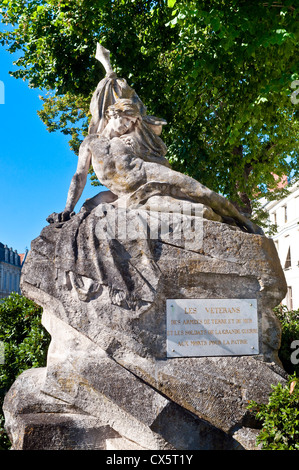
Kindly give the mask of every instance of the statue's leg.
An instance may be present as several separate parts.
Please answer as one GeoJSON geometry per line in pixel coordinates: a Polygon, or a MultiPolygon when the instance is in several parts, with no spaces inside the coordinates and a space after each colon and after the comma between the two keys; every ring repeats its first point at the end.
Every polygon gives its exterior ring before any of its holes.
{"type": "MultiPolygon", "coordinates": [[[[237,209],[228,199],[198,183],[199,184],[198,189],[201,194],[202,201],[205,201],[205,204],[209,206],[218,214],[223,217],[233,218],[236,222],[239,225],[246,228],[249,232],[263,235],[263,230],[251,221],[237,210],[237,209]]],[[[191,195],[191,191],[190,192],[188,187],[186,193],[191,195]]]]}
{"type": "Polygon", "coordinates": [[[187,197],[195,202],[199,202],[210,207],[218,214],[223,217],[228,217],[232,218],[240,225],[252,233],[263,234],[262,229],[241,214],[229,200],[206,187],[191,177],[163,166],[152,163],[148,163],[146,166],[147,181],[157,181],[169,183],[172,189],[172,194],[176,192],[177,197],[187,197]]]}

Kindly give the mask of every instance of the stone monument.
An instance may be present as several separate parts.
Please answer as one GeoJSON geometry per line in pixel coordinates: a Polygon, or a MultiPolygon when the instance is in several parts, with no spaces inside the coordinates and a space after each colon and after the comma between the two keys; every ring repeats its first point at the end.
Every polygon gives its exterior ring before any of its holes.
{"type": "Polygon", "coordinates": [[[51,336],[46,367],[26,371],[17,379],[6,396],[4,406],[7,430],[14,449],[194,450],[209,449],[254,449],[258,425],[247,407],[250,400],[267,402],[272,385],[287,379],[277,355],[280,344],[280,324],[272,310],[285,296],[286,284],[273,242],[227,200],[188,176],[172,170],[165,156],[166,148],[160,136],[165,120],[147,114],[146,108],[134,90],[111,70],[109,51],[98,45],[96,56],[105,67],[106,76],[99,84],[92,98],[89,134],[81,144],[77,170],[70,184],[65,210],[48,216],[48,224],[33,242],[22,273],[21,286],[23,294],[43,307],[43,324],[51,336]],[[107,190],[85,202],[76,215],[74,210],[86,182],[90,164],[107,190]]]}

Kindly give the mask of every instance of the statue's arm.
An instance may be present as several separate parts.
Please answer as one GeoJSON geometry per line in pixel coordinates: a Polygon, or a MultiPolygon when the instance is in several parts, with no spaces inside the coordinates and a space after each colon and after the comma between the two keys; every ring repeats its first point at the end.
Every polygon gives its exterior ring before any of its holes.
{"type": "Polygon", "coordinates": [[[81,196],[86,183],[88,173],[91,163],[91,152],[88,144],[83,142],[80,148],[77,168],[76,172],[72,178],[68,193],[66,205],[64,211],[71,213],[74,209],[78,201],[81,196]]]}
{"type": "Polygon", "coordinates": [[[85,140],[80,147],[77,167],[76,172],[72,178],[69,189],[67,197],[66,205],[62,213],[54,213],[50,215],[47,219],[48,223],[61,222],[65,221],[69,219],[78,201],[81,196],[86,183],[88,173],[91,163],[91,153],[88,142],[89,141],[85,140]]]}

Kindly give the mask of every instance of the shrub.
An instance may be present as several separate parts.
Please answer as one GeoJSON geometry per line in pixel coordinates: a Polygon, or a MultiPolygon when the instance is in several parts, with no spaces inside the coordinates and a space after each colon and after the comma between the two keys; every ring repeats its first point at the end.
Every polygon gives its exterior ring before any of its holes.
{"type": "Polygon", "coordinates": [[[35,367],[42,367],[46,365],[46,358],[50,337],[46,330],[41,326],[41,320],[42,308],[27,298],[18,294],[14,293],[8,297],[0,301],[0,340],[4,346],[4,364],[0,364],[0,404],[1,408],[0,419],[0,450],[4,450],[10,448],[10,443],[4,429],[4,417],[2,411],[4,397],[8,390],[15,380],[24,370],[35,367]]]}
{"type": "MultiPolygon", "coordinates": [[[[282,330],[281,346],[279,352],[279,357],[285,370],[289,375],[288,382],[284,386],[279,382],[276,386],[272,385],[272,392],[269,396],[268,404],[259,404],[253,401],[250,403],[249,407],[255,414],[257,419],[262,422],[262,429],[257,438],[257,444],[261,445],[263,450],[299,450],[299,378],[299,361],[297,352],[292,350],[294,341],[299,341],[299,310],[293,310],[289,311],[286,306],[280,305],[273,310],[281,322],[282,330]]],[[[295,348],[299,348],[298,342],[295,348]]]]}
{"type": "Polygon", "coordinates": [[[287,385],[283,386],[280,382],[275,386],[271,385],[273,390],[270,394],[268,404],[259,404],[253,401],[250,403],[249,408],[253,410],[257,419],[262,421],[262,429],[257,438],[257,444],[261,444],[263,450],[299,450],[299,380],[295,374],[290,376],[287,385]]]}

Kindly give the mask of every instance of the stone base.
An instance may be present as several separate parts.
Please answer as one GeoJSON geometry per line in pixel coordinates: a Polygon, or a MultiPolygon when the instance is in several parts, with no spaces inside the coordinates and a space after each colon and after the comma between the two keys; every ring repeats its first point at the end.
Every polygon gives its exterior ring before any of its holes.
{"type": "Polygon", "coordinates": [[[123,436],[112,428],[112,424],[108,416],[103,419],[79,412],[71,405],[47,395],[41,392],[40,388],[45,377],[45,369],[33,369],[24,372],[16,381],[5,398],[4,410],[6,421],[6,429],[12,444],[11,450],[157,450],[238,450],[250,448],[255,449],[254,440],[258,431],[248,430],[250,436],[243,437],[243,446],[234,436],[229,436],[171,402],[166,401],[166,405],[151,428],[144,429],[144,433],[136,437],[133,427],[137,424],[133,418],[124,417],[120,409],[119,422],[114,424],[119,428],[121,419],[125,428],[123,436]],[[25,408],[21,405],[26,403],[25,408]],[[128,438],[133,437],[135,441],[128,438]]]}
{"type": "Polygon", "coordinates": [[[270,384],[284,381],[282,370],[274,364],[266,364],[254,358],[186,358],[152,362],[127,356],[125,367],[107,356],[105,352],[70,327],[56,319],[52,324],[57,330],[57,335],[51,328],[51,318],[44,312],[44,321],[55,338],[51,343],[48,355],[48,367],[28,370],[19,376],[6,396],[3,409],[6,421],[6,427],[14,450],[88,450],[252,450],[256,449],[255,440],[258,433],[257,424],[247,409],[249,399],[265,401],[270,391],[270,384]],[[59,337],[65,340],[60,342],[59,337]]]}
{"type": "Polygon", "coordinates": [[[113,441],[122,437],[118,433],[97,418],[80,412],[70,405],[63,401],[44,394],[41,389],[45,379],[46,367],[24,371],[18,378],[6,396],[3,408],[6,420],[6,429],[12,444],[11,450],[106,450],[106,440],[113,441]]]}
{"type": "Polygon", "coordinates": [[[115,208],[108,204],[101,204],[89,213],[81,212],[66,222],[47,226],[33,243],[22,272],[22,293],[43,307],[43,324],[52,337],[46,368],[26,372],[19,377],[7,395],[4,404],[6,426],[14,449],[52,449],[193,450],[254,449],[259,426],[248,410],[248,401],[267,402],[272,385],[285,381],[286,376],[278,361],[281,327],[272,310],[285,296],[286,284],[273,241],[263,236],[249,234],[222,223],[199,219],[176,214],[167,230],[156,214],[115,208]],[[166,358],[166,299],[257,299],[259,356],[185,357],[166,358]],[[156,239],[144,235],[145,225],[158,228],[156,239]],[[116,238],[111,237],[111,228],[116,224],[120,230],[116,238]],[[126,221],[126,229],[134,229],[130,236],[124,236],[125,228],[119,221],[126,221]],[[183,230],[179,233],[175,232],[178,226],[183,230]]]}

